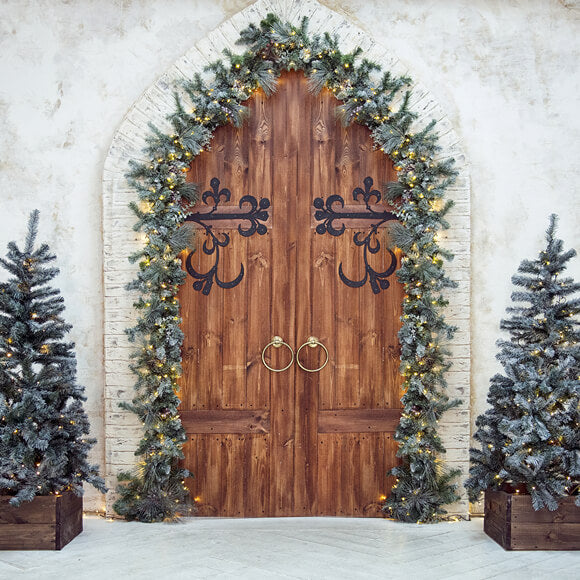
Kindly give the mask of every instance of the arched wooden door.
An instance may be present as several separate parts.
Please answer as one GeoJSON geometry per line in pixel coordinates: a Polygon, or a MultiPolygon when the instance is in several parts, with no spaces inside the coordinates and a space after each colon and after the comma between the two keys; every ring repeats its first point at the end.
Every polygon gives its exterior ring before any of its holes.
{"type": "Polygon", "coordinates": [[[269,99],[259,92],[249,103],[252,116],[243,128],[222,127],[215,132],[211,151],[202,153],[192,164],[189,179],[199,184],[204,197],[197,206],[198,240],[206,242],[183,261],[190,275],[180,292],[184,335],[180,414],[188,434],[183,465],[196,475],[188,483],[201,515],[240,517],[341,515],[346,516],[379,516],[381,496],[391,487],[385,472],[396,464],[396,443],[391,439],[399,419],[400,388],[398,331],[403,291],[394,274],[398,258],[383,247],[373,254],[377,235],[364,240],[372,227],[391,217],[372,191],[396,176],[386,155],[373,149],[368,129],[355,125],[344,130],[334,116],[337,102],[328,91],[315,97],[308,92],[302,72],[282,75],[277,93],[269,99]],[[263,348],[279,335],[295,352],[314,335],[322,345],[302,347],[299,362],[311,371],[323,365],[328,350],[328,364],[318,372],[306,372],[294,362],[284,372],[270,372],[262,362],[277,370],[286,366],[292,358],[287,346],[263,348]],[[334,194],[343,197],[344,206],[328,198],[334,194]]]}

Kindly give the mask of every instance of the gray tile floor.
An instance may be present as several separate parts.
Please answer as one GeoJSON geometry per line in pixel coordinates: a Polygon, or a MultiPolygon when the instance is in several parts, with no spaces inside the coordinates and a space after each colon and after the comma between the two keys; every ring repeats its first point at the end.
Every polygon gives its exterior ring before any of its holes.
{"type": "Polygon", "coordinates": [[[403,579],[407,580],[460,578],[465,579],[507,578],[512,579],[580,579],[580,552],[506,552],[482,532],[482,519],[431,525],[414,525],[379,519],[312,518],[254,519],[243,520],[192,518],[173,524],[145,524],[106,520],[93,516],[85,516],[84,531],[60,552],[0,552],[0,579],[57,579],[61,580],[124,579],[281,579],[403,579]]]}

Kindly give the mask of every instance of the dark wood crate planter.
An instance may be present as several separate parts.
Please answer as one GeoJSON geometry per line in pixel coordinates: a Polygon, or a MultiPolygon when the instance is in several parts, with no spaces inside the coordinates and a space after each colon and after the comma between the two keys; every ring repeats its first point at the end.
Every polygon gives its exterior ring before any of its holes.
{"type": "Polygon", "coordinates": [[[10,496],[0,496],[0,550],[60,550],[73,539],[82,532],[82,498],[71,492],[67,492],[62,495],[38,496],[30,502],[25,502],[19,507],[9,506],[10,496]]]}
{"type": "Polygon", "coordinates": [[[536,511],[532,507],[530,495],[512,494],[502,491],[485,491],[485,509],[484,532],[499,544],[506,550],[580,550],[580,508],[574,504],[575,497],[565,498],[556,511],[550,511],[546,508],[536,511]]]}

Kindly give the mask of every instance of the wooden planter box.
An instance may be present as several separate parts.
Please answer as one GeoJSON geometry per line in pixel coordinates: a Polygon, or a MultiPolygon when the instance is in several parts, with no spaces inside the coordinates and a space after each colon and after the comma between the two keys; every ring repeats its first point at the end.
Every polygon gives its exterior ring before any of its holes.
{"type": "Polygon", "coordinates": [[[23,502],[20,507],[14,507],[9,505],[10,496],[0,496],[0,550],[60,550],[82,531],[82,498],[71,492],[67,492],[62,495],[38,496],[30,502],[23,502]]]}
{"type": "Polygon", "coordinates": [[[485,491],[485,509],[484,532],[499,544],[506,550],[580,550],[580,508],[574,504],[575,497],[565,498],[556,511],[550,511],[546,508],[536,511],[532,507],[530,495],[511,494],[503,491],[485,491]]]}

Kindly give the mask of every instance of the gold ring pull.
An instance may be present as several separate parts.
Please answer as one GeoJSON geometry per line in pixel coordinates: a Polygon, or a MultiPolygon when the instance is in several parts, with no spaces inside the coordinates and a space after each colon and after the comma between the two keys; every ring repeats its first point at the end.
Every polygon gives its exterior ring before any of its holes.
{"type": "Polygon", "coordinates": [[[262,361],[265,367],[269,370],[273,372],[282,372],[286,370],[293,364],[294,360],[294,352],[292,348],[279,336],[274,336],[270,342],[265,346],[262,352],[262,361]],[[275,348],[279,348],[284,345],[290,350],[291,355],[291,359],[289,363],[283,368],[279,369],[275,369],[269,366],[266,362],[265,357],[265,353],[267,349],[271,346],[275,348]]]}
{"type": "Polygon", "coordinates": [[[321,371],[327,364],[329,360],[329,354],[327,348],[315,337],[311,336],[305,343],[300,346],[296,353],[296,361],[300,368],[307,372],[311,372],[312,373],[321,371]],[[326,355],[326,359],[324,363],[318,368],[314,369],[309,369],[303,366],[299,360],[299,356],[300,352],[306,345],[312,348],[319,346],[323,349],[326,355]]]}

